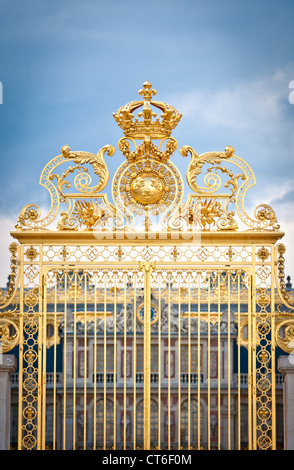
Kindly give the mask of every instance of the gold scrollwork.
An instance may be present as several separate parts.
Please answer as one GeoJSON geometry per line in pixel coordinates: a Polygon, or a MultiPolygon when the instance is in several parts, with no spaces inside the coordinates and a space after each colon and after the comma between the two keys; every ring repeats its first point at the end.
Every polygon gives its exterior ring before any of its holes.
{"type": "Polygon", "coordinates": [[[16,322],[11,320],[7,318],[0,318],[0,336],[1,352],[4,353],[11,351],[18,343],[19,341],[19,328],[16,322]]]}
{"type": "MultiPolygon", "coordinates": [[[[120,108],[113,116],[125,134],[118,142],[118,147],[126,158],[127,162],[118,168],[112,182],[112,192],[114,207],[107,201],[106,195],[99,195],[107,213],[114,208],[115,216],[112,220],[111,230],[132,229],[134,222],[134,213],[145,216],[145,229],[149,230],[152,223],[150,216],[162,214],[161,223],[166,230],[175,230],[187,223],[190,230],[195,229],[232,231],[238,229],[237,215],[252,230],[279,229],[275,212],[266,204],[258,205],[255,209],[253,219],[247,215],[244,205],[244,198],[248,189],[255,185],[255,177],[249,165],[243,160],[235,155],[233,147],[229,145],[222,151],[207,152],[200,155],[189,145],[182,146],[179,153],[185,157],[191,155],[186,175],[187,182],[193,193],[188,195],[187,203],[181,208],[183,188],[180,172],[169,160],[178,145],[177,140],[170,135],[179,122],[182,116],[174,107],[161,101],[152,100],[157,92],[147,80],[138,92],[142,99],[130,102],[120,108]],[[193,203],[194,197],[201,206],[201,216],[193,203]],[[237,174],[229,167],[233,165],[239,169],[237,174]],[[198,178],[202,173],[203,185],[199,184],[198,178]],[[202,167],[208,165],[205,175],[202,167]],[[158,109],[162,113],[157,116],[158,109]],[[140,109],[136,117],[135,112],[140,109]]],[[[50,161],[41,174],[40,182],[51,194],[51,205],[48,215],[42,218],[40,208],[35,204],[28,204],[21,210],[16,229],[42,230],[55,220],[62,202],[67,206],[60,211],[60,217],[57,223],[57,230],[76,230],[80,228],[93,230],[93,216],[98,224],[103,219],[90,201],[83,209],[77,199],[95,199],[107,185],[109,178],[109,172],[104,158],[105,154],[111,156],[116,152],[112,145],[103,146],[96,155],[85,151],[72,151],[68,144],[61,147],[61,154],[50,161]],[[71,162],[75,163],[59,174],[55,171],[58,166],[71,162]],[[98,178],[98,183],[93,185],[91,173],[98,178]],[[82,216],[81,211],[88,213],[82,216]]]]}
{"type": "Polygon", "coordinates": [[[75,204],[73,215],[75,219],[79,221],[80,226],[84,225],[88,230],[93,230],[93,228],[97,227],[97,223],[104,227],[107,223],[108,219],[114,215],[114,211],[102,206],[98,204],[92,200],[86,201],[82,200],[78,200],[75,204]]]}
{"type": "Polygon", "coordinates": [[[145,139],[138,147],[135,140],[129,137],[122,137],[118,143],[118,147],[129,162],[133,162],[140,159],[144,157],[146,158],[151,157],[155,160],[166,162],[177,148],[178,144],[176,140],[172,137],[167,137],[162,139],[158,147],[152,142],[148,139],[145,139]],[[130,145],[129,141],[134,144],[135,150],[133,151],[130,150],[130,145]],[[165,141],[166,145],[166,148],[163,152],[161,149],[162,145],[165,141]]]}
{"type": "Polygon", "coordinates": [[[208,152],[200,155],[191,147],[187,145],[180,149],[181,155],[185,157],[190,153],[191,157],[186,176],[188,184],[198,197],[202,196],[218,198],[224,201],[224,212],[228,220],[226,223],[221,222],[218,227],[220,229],[237,229],[237,223],[234,219],[235,211],[229,211],[229,204],[234,203],[236,208],[237,213],[243,223],[253,229],[261,229],[270,228],[277,231],[280,227],[277,222],[277,218],[273,209],[268,204],[261,204],[256,207],[254,213],[255,220],[248,216],[245,210],[244,203],[244,198],[248,189],[255,185],[255,177],[249,165],[243,160],[235,155],[233,147],[227,146],[224,152],[208,152]],[[219,194],[218,192],[221,187],[221,179],[218,171],[228,175],[229,179],[223,183],[225,189],[230,189],[230,193],[226,194],[219,194]],[[211,165],[204,176],[204,182],[205,186],[200,186],[197,182],[197,177],[201,174],[204,163],[211,165]],[[235,175],[227,166],[221,166],[222,161],[233,164],[243,171],[235,175]]]}
{"type": "Polygon", "coordinates": [[[223,208],[221,202],[219,202],[214,199],[204,199],[197,198],[192,198],[178,210],[174,211],[169,221],[169,226],[174,229],[182,230],[186,227],[190,230],[210,230],[214,227],[218,230],[237,230],[238,224],[234,218],[235,212],[233,211],[226,212],[223,208]]]}
{"type": "Polygon", "coordinates": [[[275,335],[276,343],[282,350],[289,354],[293,352],[294,348],[294,319],[287,319],[277,324],[276,329],[275,335]]]}
{"type": "Polygon", "coordinates": [[[188,167],[187,174],[187,181],[190,187],[194,192],[198,193],[209,192],[214,189],[215,183],[208,185],[208,188],[202,188],[197,185],[196,180],[197,176],[201,174],[202,168],[205,163],[214,164],[218,164],[224,159],[228,158],[234,154],[234,148],[230,146],[227,146],[224,152],[208,152],[200,155],[190,146],[186,145],[186,146],[181,147],[180,152],[183,157],[187,157],[189,152],[191,155],[191,159],[188,167]]]}
{"type": "Polygon", "coordinates": [[[275,273],[277,280],[277,289],[279,296],[282,301],[288,308],[293,309],[294,309],[294,300],[289,294],[286,289],[285,280],[285,262],[284,255],[286,251],[286,248],[284,244],[278,244],[276,248],[278,256],[277,261],[277,270],[275,273]]]}
{"type": "Polygon", "coordinates": [[[12,301],[15,294],[17,288],[18,280],[19,273],[17,268],[18,264],[17,260],[18,256],[18,247],[17,243],[14,242],[9,245],[9,250],[11,254],[10,267],[10,272],[8,289],[6,295],[1,299],[0,300],[0,308],[4,308],[12,301]]]}
{"type": "Polygon", "coordinates": [[[97,154],[97,155],[87,152],[72,152],[69,147],[70,146],[66,145],[61,148],[62,155],[68,159],[72,159],[76,163],[80,165],[89,164],[92,166],[95,175],[99,176],[99,181],[96,186],[90,187],[91,179],[88,175],[84,175],[85,181],[83,182],[80,176],[76,177],[75,186],[78,191],[92,194],[97,192],[101,192],[105,188],[107,184],[109,179],[109,175],[108,168],[105,162],[104,157],[105,152],[110,156],[114,155],[115,151],[114,147],[110,145],[107,145],[101,148],[97,154]]]}
{"type": "Polygon", "coordinates": [[[281,227],[277,223],[277,218],[275,213],[273,209],[269,205],[265,204],[260,204],[255,208],[254,215],[256,219],[264,223],[264,222],[267,223],[267,226],[277,230],[281,227]]]}
{"type": "Polygon", "coordinates": [[[21,211],[16,225],[16,229],[21,230],[25,228],[30,229],[42,229],[52,223],[58,213],[60,203],[66,203],[67,207],[67,211],[61,211],[61,219],[58,223],[58,229],[75,229],[76,225],[70,216],[72,209],[72,204],[70,200],[74,195],[77,196],[82,193],[85,196],[94,196],[105,188],[109,179],[109,175],[108,168],[104,159],[105,152],[110,156],[114,155],[115,150],[113,146],[109,145],[102,147],[96,155],[88,152],[72,152],[69,146],[66,145],[61,148],[61,155],[54,158],[48,163],[41,174],[40,183],[43,186],[50,192],[51,198],[51,205],[48,215],[41,219],[41,209],[35,204],[27,204],[21,211]],[[53,171],[60,165],[68,162],[71,160],[78,165],[71,166],[64,172],[60,176],[53,171]],[[70,174],[77,172],[74,180],[74,184],[77,194],[66,194],[64,189],[71,189],[71,184],[67,179],[70,174]],[[92,180],[87,167],[84,167],[85,164],[90,164],[95,175],[100,178],[96,186],[90,186],[92,180]],[[56,179],[56,187],[52,181],[56,179]]]}

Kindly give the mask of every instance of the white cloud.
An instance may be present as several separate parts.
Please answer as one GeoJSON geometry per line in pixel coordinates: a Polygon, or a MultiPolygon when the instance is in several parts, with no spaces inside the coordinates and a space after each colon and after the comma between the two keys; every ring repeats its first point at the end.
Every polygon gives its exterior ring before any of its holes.
{"type": "Polygon", "coordinates": [[[216,82],[216,88],[208,90],[201,86],[201,91],[196,90],[188,91],[173,97],[172,99],[177,102],[177,106],[185,116],[193,119],[200,118],[205,121],[207,125],[218,126],[223,126],[238,130],[259,132],[262,134],[267,134],[272,131],[277,132],[282,124],[288,127],[284,111],[286,105],[289,105],[288,97],[289,93],[289,77],[294,77],[294,70],[290,67],[283,70],[278,70],[271,75],[261,77],[251,81],[247,81],[231,87],[220,85],[216,82]]]}
{"type": "Polygon", "coordinates": [[[291,219],[293,212],[293,201],[289,200],[293,190],[294,162],[294,109],[289,100],[290,90],[289,85],[294,77],[294,67],[290,65],[271,74],[230,86],[216,83],[215,89],[208,89],[201,85],[201,90],[190,90],[168,97],[169,102],[175,105],[182,113],[185,120],[185,135],[191,134],[196,142],[200,135],[202,145],[205,140],[206,149],[202,151],[220,150],[214,146],[228,136],[231,140],[224,143],[232,145],[236,148],[236,154],[248,162],[256,176],[256,184],[246,195],[245,203],[248,214],[253,215],[254,208],[259,204],[265,203],[271,205],[276,212],[281,231],[285,231],[285,237],[281,242],[286,245],[286,273],[292,276],[294,281],[294,223],[291,219]]]}
{"type": "MultiPolygon", "coordinates": [[[[260,193],[268,186],[292,183],[294,172],[294,106],[289,103],[289,83],[294,76],[294,66],[288,66],[271,74],[242,82],[232,86],[216,82],[215,89],[208,89],[201,85],[201,91],[197,90],[186,91],[169,97],[169,102],[175,105],[182,112],[185,126],[185,136],[190,134],[193,139],[202,149],[196,148],[197,151],[219,150],[219,145],[232,145],[236,150],[236,155],[246,160],[253,170],[255,174],[260,193]]],[[[182,132],[179,126],[178,133],[182,132]]]]}
{"type": "Polygon", "coordinates": [[[281,202],[276,201],[275,204],[272,205],[275,211],[278,216],[278,222],[280,225],[280,230],[285,232],[285,237],[278,242],[283,243],[286,247],[286,252],[284,256],[285,260],[285,272],[286,276],[290,274],[292,281],[293,286],[294,284],[294,219],[292,218],[293,210],[293,201],[286,202],[282,199],[281,202]]]}

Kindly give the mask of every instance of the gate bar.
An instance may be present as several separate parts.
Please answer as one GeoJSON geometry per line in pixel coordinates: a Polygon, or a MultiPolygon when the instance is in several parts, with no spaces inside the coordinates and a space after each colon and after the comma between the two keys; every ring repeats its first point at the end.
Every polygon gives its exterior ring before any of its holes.
{"type": "Polygon", "coordinates": [[[84,404],[83,402],[84,408],[84,427],[83,432],[84,446],[84,450],[86,450],[87,444],[86,438],[87,424],[87,365],[88,367],[87,360],[87,340],[88,342],[87,335],[87,270],[84,274],[84,328],[84,404]]]}
{"type": "Polygon", "coordinates": [[[228,450],[231,450],[231,341],[230,336],[231,322],[230,295],[230,271],[227,271],[228,291],[228,336],[227,340],[228,356],[228,450]]]}
{"type": "MultiPolygon", "coordinates": [[[[56,402],[57,396],[56,385],[57,381],[56,380],[57,368],[56,363],[57,365],[57,339],[58,335],[57,322],[57,274],[55,271],[54,276],[54,364],[53,369],[54,373],[53,384],[53,450],[57,449],[56,448],[56,419],[57,409],[56,402]]],[[[47,290],[47,285],[46,288],[47,290]]]]}
{"type": "Polygon", "coordinates": [[[66,396],[67,382],[66,384],[67,370],[66,366],[67,360],[67,306],[67,273],[65,270],[64,277],[64,283],[65,287],[64,294],[64,346],[63,369],[63,377],[64,381],[63,386],[63,394],[64,392],[63,401],[63,450],[66,450],[66,396]]]}
{"type": "Polygon", "coordinates": [[[151,352],[151,334],[150,319],[151,297],[151,273],[154,268],[154,263],[146,262],[140,262],[140,267],[144,272],[144,450],[150,450],[150,374],[151,352]]]}
{"type": "Polygon", "coordinates": [[[237,411],[238,418],[238,422],[237,426],[238,430],[238,450],[241,450],[241,395],[240,383],[241,367],[241,359],[240,354],[241,344],[241,338],[240,317],[240,287],[241,289],[240,282],[240,270],[237,274],[238,306],[237,316],[238,328],[239,341],[237,342],[238,344],[238,356],[237,360],[238,368],[238,398],[237,405],[238,413],[237,411]]]}
{"type": "Polygon", "coordinates": [[[208,320],[207,318],[208,324],[208,363],[207,367],[208,389],[208,396],[207,400],[208,408],[208,418],[207,416],[208,422],[208,450],[210,450],[210,434],[211,430],[210,425],[210,415],[211,399],[210,395],[211,391],[211,384],[210,380],[211,370],[211,348],[210,327],[210,319],[211,299],[210,282],[211,278],[210,277],[210,273],[208,273],[208,320]]]}
{"type": "Polygon", "coordinates": [[[275,260],[275,256],[274,247],[272,244],[271,249],[271,349],[272,353],[271,362],[272,375],[271,379],[272,389],[272,450],[276,450],[276,396],[275,359],[275,298],[275,266],[274,264],[275,260]]]}
{"type": "Polygon", "coordinates": [[[178,277],[178,447],[180,450],[181,446],[181,272],[179,272],[178,277]]]}
{"type": "Polygon", "coordinates": [[[46,436],[46,369],[47,371],[46,363],[47,347],[46,343],[47,329],[47,300],[46,275],[43,276],[41,283],[42,294],[40,297],[40,302],[43,298],[43,303],[42,307],[43,313],[42,318],[40,315],[40,328],[42,324],[43,331],[40,335],[40,339],[42,335],[42,343],[43,359],[42,370],[40,375],[42,378],[41,394],[43,399],[42,400],[42,405],[39,410],[42,410],[42,426],[38,429],[42,429],[41,436],[41,449],[45,450],[46,436]]]}
{"type": "Polygon", "coordinates": [[[97,409],[96,405],[97,401],[97,272],[94,272],[94,347],[93,362],[94,384],[94,391],[93,414],[93,449],[96,450],[96,445],[97,433],[96,429],[97,423],[97,409]]]}
{"type": "Polygon", "coordinates": [[[158,321],[158,450],[162,449],[161,448],[161,273],[159,270],[158,275],[158,305],[159,311],[158,316],[159,314],[158,321]]]}
{"type": "MultiPolygon", "coordinates": [[[[137,398],[136,393],[136,385],[137,363],[137,352],[136,319],[136,313],[137,307],[136,303],[137,279],[137,271],[134,271],[133,276],[134,274],[134,302],[133,323],[134,323],[133,344],[133,387],[134,391],[133,404],[133,449],[136,450],[136,437],[137,411],[136,402],[137,398]]],[[[116,341],[116,332],[115,334],[115,343],[116,341]]],[[[115,324],[116,322],[116,316],[115,318],[115,324]]],[[[116,286],[115,291],[116,293],[116,286]]],[[[116,311],[116,306],[115,309],[116,311]]]]}
{"type": "Polygon", "coordinates": [[[107,445],[106,426],[107,421],[106,410],[106,382],[107,360],[107,327],[106,318],[107,296],[107,272],[105,269],[104,274],[104,348],[103,352],[104,356],[103,358],[104,378],[103,405],[103,449],[105,450],[107,449],[107,445]]]}
{"type": "Polygon", "coordinates": [[[126,450],[126,411],[127,397],[126,392],[127,372],[127,368],[126,370],[127,362],[127,339],[126,332],[127,328],[126,321],[127,296],[126,293],[127,295],[126,289],[127,291],[127,285],[126,280],[127,272],[125,269],[124,274],[124,337],[123,341],[124,355],[123,353],[124,361],[123,367],[124,369],[124,380],[123,401],[123,440],[124,450],[126,450]]]}
{"type": "Polygon", "coordinates": [[[171,448],[171,438],[170,434],[171,416],[171,390],[170,386],[171,374],[171,333],[170,329],[171,325],[170,323],[171,311],[171,293],[170,289],[171,279],[171,273],[172,272],[168,271],[168,450],[172,449],[171,448]]]}
{"type": "Polygon", "coordinates": [[[117,442],[116,430],[117,408],[117,392],[116,388],[117,384],[117,323],[116,325],[117,319],[117,273],[115,270],[114,275],[114,383],[113,387],[114,407],[114,411],[113,418],[114,422],[113,441],[113,446],[114,450],[116,450],[117,442]]]}
{"type": "MultiPolygon", "coordinates": [[[[254,245],[252,252],[252,316],[252,324],[250,329],[250,338],[249,345],[252,345],[252,347],[247,349],[250,350],[252,365],[251,379],[252,407],[252,411],[250,427],[249,428],[252,432],[252,442],[253,450],[257,449],[256,411],[256,349],[257,345],[256,330],[256,257],[255,252],[256,248],[254,245]],[[252,333],[251,331],[252,327],[252,333]]],[[[251,408],[249,405],[248,403],[248,408],[251,408]]],[[[251,314],[250,317],[251,320],[251,314]]]]}
{"type": "Polygon", "coordinates": [[[200,422],[200,414],[201,410],[200,403],[200,388],[201,374],[200,376],[201,368],[200,343],[200,322],[201,300],[201,274],[199,271],[198,276],[198,313],[197,317],[198,319],[197,330],[198,328],[197,335],[197,341],[198,339],[197,348],[197,367],[198,371],[197,398],[197,403],[198,411],[197,415],[198,437],[198,450],[200,450],[201,446],[200,422]]]}
{"type": "Polygon", "coordinates": [[[218,345],[218,448],[220,451],[221,447],[221,352],[220,331],[220,324],[221,320],[220,313],[221,315],[220,304],[220,271],[217,272],[218,286],[217,292],[218,300],[218,339],[217,337],[218,345]]]}
{"type": "Polygon", "coordinates": [[[188,450],[190,450],[191,446],[191,274],[189,270],[188,272],[188,450]]]}

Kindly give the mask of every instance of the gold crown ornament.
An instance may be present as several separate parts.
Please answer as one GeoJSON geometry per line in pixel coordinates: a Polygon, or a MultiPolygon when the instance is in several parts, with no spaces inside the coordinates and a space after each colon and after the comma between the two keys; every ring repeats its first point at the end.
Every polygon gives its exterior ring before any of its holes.
{"type": "Polygon", "coordinates": [[[172,131],[178,124],[182,116],[175,108],[163,102],[152,100],[152,97],[157,94],[156,90],[152,88],[152,84],[148,81],[143,84],[143,88],[139,90],[139,95],[143,96],[143,100],[133,101],[128,103],[120,108],[117,112],[113,114],[116,121],[123,131],[125,136],[134,139],[145,140],[146,136],[151,139],[164,139],[170,136],[172,131]],[[154,108],[163,112],[159,118],[154,110],[154,108]],[[142,108],[137,117],[135,117],[134,113],[138,108],[142,108]]]}
{"type": "Polygon", "coordinates": [[[113,116],[125,134],[118,142],[118,146],[127,160],[118,168],[113,181],[113,197],[117,202],[118,207],[131,219],[134,213],[145,216],[145,227],[149,228],[150,221],[149,216],[161,213],[166,213],[182,201],[183,185],[181,175],[173,163],[168,160],[177,147],[177,141],[171,135],[172,131],[178,124],[182,116],[175,108],[161,101],[156,101],[152,99],[157,92],[147,80],[139,91],[142,100],[132,101],[121,107],[113,116]],[[155,145],[154,140],[160,140],[159,145],[155,145]],[[131,152],[130,144],[134,147],[131,152]],[[129,207],[129,212],[124,211],[129,207]]]}

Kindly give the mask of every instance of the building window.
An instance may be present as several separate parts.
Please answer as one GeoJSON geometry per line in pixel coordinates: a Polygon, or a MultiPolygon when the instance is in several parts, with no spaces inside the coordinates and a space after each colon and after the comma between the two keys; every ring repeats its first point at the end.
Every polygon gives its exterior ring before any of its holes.
{"type": "MultiPolygon", "coordinates": [[[[155,448],[158,444],[158,406],[156,400],[151,400],[150,407],[150,432],[151,440],[150,442],[151,448],[155,448]]],[[[142,399],[138,404],[136,410],[136,439],[137,447],[143,448],[144,440],[144,402],[142,399]]]]}
{"type": "MultiPolygon", "coordinates": [[[[158,344],[151,344],[151,372],[156,373],[158,373],[158,344]]],[[[138,344],[137,347],[137,359],[136,357],[137,365],[137,372],[143,372],[144,370],[144,345],[142,344],[138,344]]]]}
{"type": "Polygon", "coordinates": [[[200,362],[199,366],[200,370],[198,370],[198,353],[199,353],[197,344],[192,344],[189,349],[188,344],[182,343],[181,346],[181,357],[180,361],[181,371],[181,383],[189,383],[189,355],[190,357],[190,377],[191,383],[198,383],[198,372],[202,372],[202,345],[200,345],[200,362]]]}
{"type": "Polygon", "coordinates": [[[96,417],[96,442],[97,448],[103,448],[105,442],[106,449],[110,449],[113,445],[114,441],[114,405],[112,401],[108,398],[104,403],[104,399],[97,400],[96,417]],[[105,420],[106,426],[104,430],[104,414],[106,418],[105,420]]]}
{"type": "Polygon", "coordinates": [[[190,416],[189,413],[189,405],[188,400],[184,401],[181,406],[181,441],[184,446],[188,444],[188,437],[189,421],[190,423],[190,445],[197,446],[198,444],[198,421],[200,421],[200,443],[202,439],[202,419],[201,404],[199,410],[200,416],[200,420],[198,420],[198,401],[194,399],[191,399],[190,404],[190,416]]]}
{"type": "Polygon", "coordinates": [[[107,344],[106,349],[106,351],[104,351],[105,347],[104,349],[104,344],[98,344],[97,347],[97,372],[100,373],[104,372],[104,352],[106,353],[106,372],[109,373],[113,373],[114,371],[114,345],[112,344],[107,344]]]}

